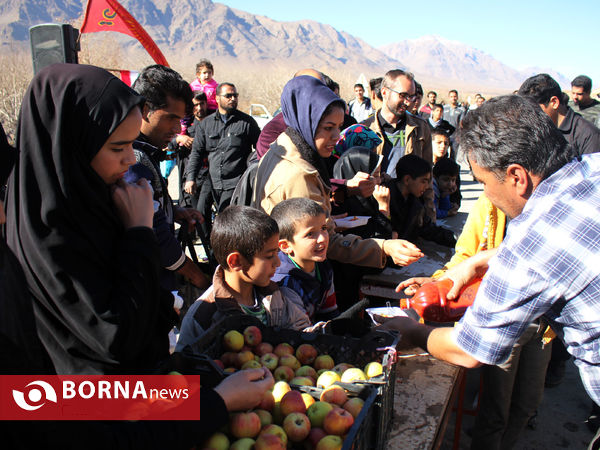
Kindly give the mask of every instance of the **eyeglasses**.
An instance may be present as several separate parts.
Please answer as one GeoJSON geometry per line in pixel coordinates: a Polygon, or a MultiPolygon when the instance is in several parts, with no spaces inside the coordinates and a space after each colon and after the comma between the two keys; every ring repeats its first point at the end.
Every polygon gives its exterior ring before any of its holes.
{"type": "Polygon", "coordinates": [[[228,93],[224,94],[220,94],[218,95],[224,97],[228,99],[233,98],[237,98],[239,97],[239,93],[228,93]]]}
{"type": "Polygon", "coordinates": [[[389,87],[385,86],[384,85],[385,88],[390,90],[393,92],[397,93],[403,100],[407,100],[411,102],[415,101],[416,100],[418,96],[416,94],[412,94],[412,95],[405,92],[400,92],[389,87]]]}

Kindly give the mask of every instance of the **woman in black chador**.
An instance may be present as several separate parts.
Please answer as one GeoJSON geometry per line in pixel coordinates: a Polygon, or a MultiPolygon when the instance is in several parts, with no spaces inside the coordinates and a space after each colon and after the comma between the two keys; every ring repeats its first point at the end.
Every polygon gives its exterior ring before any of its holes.
{"type": "Polygon", "coordinates": [[[144,99],[107,71],[91,66],[59,64],[44,69],[33,80],[23,100],[17,132],[18,159],[8,185],[6,200],[8,244],[20,262],[32,297],[37,332],[58,374],[150,373],[168,354],[168,332],[175,320],[172,295],[158,289],[159,264],[158,245],[152,229],[153,204],[151,191],[145,179],[133,186],[121,180],[129,166],[136,163],[131,143],[138,136],[144,99]]]}

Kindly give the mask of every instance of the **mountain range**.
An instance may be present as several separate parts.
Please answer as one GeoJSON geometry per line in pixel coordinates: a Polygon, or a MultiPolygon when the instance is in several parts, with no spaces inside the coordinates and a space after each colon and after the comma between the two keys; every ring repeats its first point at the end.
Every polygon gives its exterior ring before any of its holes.
{"type": "MultiPolygon", "coordinates": [[[[480,50],[436,36],[426,36],[418,39],[401,41],[377,49],[362,40],[328,25],[309,20],[281,22],[235,9],[209,0],[122,0],[121,4],[139,21],[161,49],[174,68],[186,67],[188,74],[198,58],[206,57],[224,64],[233,64],[237,67],[268,72],[277,68],[292,73],[299,68],[311,66],[329,73],[364,74],[368,77],[380,75],[390,68],[407,68],[413,71],[424,86],[468,88],[498,92],[516,89],[527,76],[543,70],[518,71],[502,63],[480,50]]],[[[0,6],[0,37],[5,48],[7,42],[24,43],[28,40],[28,28],[33,25],[51,22],[66,22],[81,26],[86,0],[4,0],[0,6]]],[[[119,35],[116,39],[128,55],[143,53],[138,43],[131,38],[119,35]]],[[[568,85],[568,81],[561,75],[554,73],[561,85],[568,85]]]]}

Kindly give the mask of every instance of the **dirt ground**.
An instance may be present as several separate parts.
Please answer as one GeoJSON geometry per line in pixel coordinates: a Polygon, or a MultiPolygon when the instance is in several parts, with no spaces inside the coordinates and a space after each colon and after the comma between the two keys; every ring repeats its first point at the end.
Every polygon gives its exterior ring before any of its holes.
{"type": "MultiPolygon", "coordinates": [[[[577,368],[571,360],[567,362],[565,379],[559,386],[545,389],[543,399],[538,411],[535,430],[528,427],[521,433],[514,450],[566,449],[586,449],[589,442],[595,435],[588,428],[585,422],[590,412],[592,402],[584,390],[577,368]]],[[[475,403],[476,394],[479,386],[479,372],[476,368],[469,373],[467,389],[465,407],[470,409],[475,403]]],[[[462,429],[458,449],[470,449],[470,438],[467,431],[473,426],[474,416],[464,415],[462,429]]],[[[448,424],[441,450],[449,450],[453,448],[454,440],[455,413],[448,424]]]]}

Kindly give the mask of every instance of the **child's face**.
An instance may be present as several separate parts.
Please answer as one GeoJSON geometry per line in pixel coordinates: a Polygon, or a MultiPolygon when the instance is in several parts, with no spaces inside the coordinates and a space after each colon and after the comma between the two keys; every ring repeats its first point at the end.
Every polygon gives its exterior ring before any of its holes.
{"type": "Polygon", "coordinates": [[[205,67],[203,67],[199,69],[199,70],[196,74],[198,79],[199,79],[202,84],[205,84],[211,80],[213,76],[213,71],[205,67]]]}
{"type": "Polygon", "coordinates": [[[434,135],[432,142],[432,149],[434,157],[438,158],[442,158],[446,156],[449,145],[449,138],[445,136],[441,135],[434,135]]]}
{"type": "Polygon", "coordinates": [[[280,235],[276,234],[267,240],[263,248],[258,252],[254,256],[252,264],[247,267],[244,273],[248,281],[257,286],[264,287],[268,286],[272,277],[273,277],[277,268],[280,264],[278,253],[279,249],[278,244],[280,235]]]}
{"type": "Polygon", "coordinates": [[[321,262],[325,260],[329,241],[329,235],[327,229],[325,213],[314,217],[306,216],[297,221],[295,228],[295,233],[293,238],[293,242],[287,241],[287,249],[281,248],[287,253],[292,256],[298,265],[304,268],[303,264],[307,262],[321,262]]]}
{"type": "Polygon", "coordinates": [[[414,178],[407,176],[406,181],[409,193],[410,193],[416,197],[421,197],[425,191],[425,190],[429,188],[431,181],[431,175],[430,173],[414,178]]]}
{"type": "Polygon", "coordinates": [[[437,179],[437,183],[441,193],[447,195],[454,193],[457,189],[457,185],[456,183],[457,177],[452,175],[440,175],[437,179]]]}

